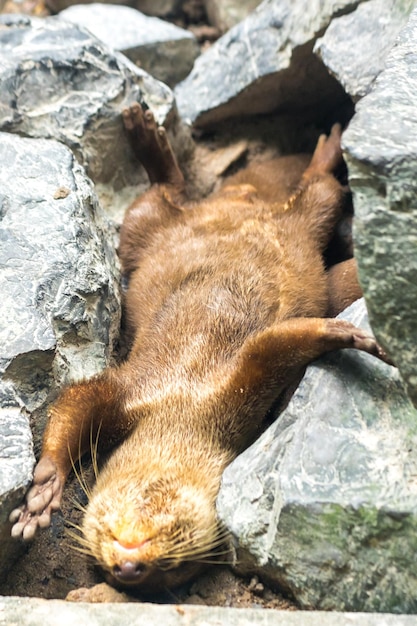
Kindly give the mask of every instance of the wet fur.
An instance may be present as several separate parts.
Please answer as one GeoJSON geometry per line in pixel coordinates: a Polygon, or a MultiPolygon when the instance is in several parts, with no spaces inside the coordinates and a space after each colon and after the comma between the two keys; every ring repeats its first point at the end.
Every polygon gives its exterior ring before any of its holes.
{"type": "MultiPolygon", "coordinates": [[[[100,472],[84,517],[82,546],[99,562],[112,584],[134,585],[149,591],[176,585],[189,579],[221,554],[224,535],[216,520],[215,501],[223,470],[230,461],[259,435],[271,405],[311,360],[330,350],[351,346],[385,358],[373,338],[348,323],[325,318],[330,310],[334,315],[346,302],[324,268],[323,254],[342,212],[345,192],[332,173],[341,162],[340,128],[335,125],[329,138],[321,136],[312,160],[304,155],[283,158],[250,168],[229,179],[218,193],[198,203],[187,203],[184,180],[163,129],[157,129],[151,114],[134,105],[124,113],[125,126],[138,157],[146,169],[153,186],[128,209],[121,233],[119,256],[130,285],[126,297],[127,324],[134,339],[128,359],[119,367],[111,368],[91,380],[68,387],[51,408],[41,456],[26,504],[11,514],[14,535],[30,539],[38,526],[48,526],[52,512],[59,507],[62,489],[73,459],[86,452],[100,427],[100,444],[109,449],[120,443],[100,472]]],[[[353,264],[348,262],[344,273],[351,301],[361,294],[353,264]]]]}

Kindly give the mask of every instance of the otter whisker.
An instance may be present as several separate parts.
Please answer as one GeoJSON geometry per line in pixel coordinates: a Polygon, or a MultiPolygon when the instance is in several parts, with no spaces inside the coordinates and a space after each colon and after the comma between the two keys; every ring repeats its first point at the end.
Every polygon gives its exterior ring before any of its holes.
{"type": "Polygon", "coordinates": [[[66,520],[66,525],[67,525],[74,529],[80,531],[78,532],[82,533],[82,527],[78,524],[70,520],[66,520]]]}
{"type": "Polygon", "coordinates": [[[90,447],[92,463],[93,470],[95,478],[97,481],[99,471],[98,468],[97,456],[98,450],[98,443],[101,430],[102,426],[102,419],[98,426],[95,441],[93,442],[92,424],[90,430],[90,447]]]}
{"type": "Polygon", "coordinates": [[[80,554],[93,558],[94,556],[91,551],[91,550],[74,545],[71,545],[70,543],[70,549],[80,554]]]}
{"type": "MultiPolygon", "coordinates": [[[[83,490],[87,498],[90,499],[91,497],[91,490],[88,483],[88,480],[85,473],[84,468],[82,461],[82,457],[80,455],[79,458],[78,464],[80,469],[79,472],[82,482],[83,490]]],[[[81,481],[80,484],[81,486],[81,481]]]]}
{"type": "Polygon", "coordinates": [[[92,550],[90,545],[86,542],[75,532],[70,529],[66,529],[66,534],[71,540],[75,542],[75,544],[70,544],[71,549],[73,549],[81,553],[86,555],[93,556],[92,550]]]}
{"type": "Polygon", "coordinates": [[[212,556],[219,554],[224,554],[229,552],[229,550],[219,551],[216,549],[225,544],[225,540],[214,543],[182,546],[181,544],[173,547],[172,549],[166,551],[166,558],[172,559],[185,558],[189,556],[193,556],[194,558],[198,558],[204,555],[208,555],[212,556]]]}
{"type": "MultiPolygon", "coordinates": [[[[82,490],[87,498],[90,499],[91,495],[91,492],[88,486],[83,470],[80,456],[81,452],[81,443],[79,437],[79,447],[78,454],[80,471],[77,470],[76,463],[72,454],[69,444],[67,445],[69,459],[71,464],[72,469],[77,480],[82,490]]],[[[81,438],[81,432],[80,435],[81,438]]]]}
{"type": "Polygon", "coordinates": [[[215,559],[219,556],[223,556],[231,553],[228,549],[224,551],[218,552],[207,551],[209,552],[189,552],[179,553],[174,556],[167,557],[172,561],[183,560],[201,561],[203,559],[208,558],[215,559]]]}
{"type": "Polygon", "coordinates": [[[76,540],[77,543],[86,547],[88,547],[92,544],[82,535],[77,533],[82,533],[82,527],[68,520],[67,523],[71,528],[66,528],[65,531],[71,539],[76,540]]]}
{"type": "MultiPolygon", "coordinates": [[[[227,530],[220,531],[220,529],[214,537],[210,537],[210,530],[202,537],[191,536],[171,546],[166,555],[178,554],[179,552],[183,553],[188,547],[194,553],[204,550],[205,551],[213,549],[220,546],[228,540],[229,534],[227,530]]],[[[213,528],[217,528],[214,525],[213,528]]]]}
{"type": "Polygon", "coordinates": [[[87,507],[80,502],[77,498],[73,497],[69,497],[69,501],[73,506],[75,508],[81,512],[85,514],[87,507]]]}

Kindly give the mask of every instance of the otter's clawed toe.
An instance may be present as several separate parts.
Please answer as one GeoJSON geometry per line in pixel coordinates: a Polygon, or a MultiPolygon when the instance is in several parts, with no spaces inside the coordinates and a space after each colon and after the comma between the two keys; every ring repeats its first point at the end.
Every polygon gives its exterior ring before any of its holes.
{"type": "Polygon", "coordinates": [[[26,502],[22,505],[11,512],[8,520],[13,524],[11,532],[12,537],[29,541],[33,539],[38,528],[45,528],[50,525],[52,511],[59,510],[63,487],[63,482],[58,475],[56,465],[48,458],[43,458],[39,462],[35,469],[34,475],[33,484],[26,496],[26,502]]]}
{"type": "Polygon", "coordinates": [[[393,366],[393,364],[386,353],[377,342],[374,336],[365,330],[357,327],[353,324],[344,320],[334,319],[326,319],[326,324],[325,328],[326,340],[329,344],[333,343],[336,348],[351,348],[366,352],[393,366]]]}
{"type": "Polygon", "coordinates": [[[324,134],[319,137],[316,148],[309,167],[307,171],[310,176],[317,174],[332,173],[340,166],[343,161],[343,157],[341,147],[341,143],[342,127],[339,123],[333,125],[329,136],[324,135],[324,134]]]}
{"type": "Polygon", "coordinates": [[[380,345],[379,345],[374,336],[367,333],[361,329],[356,330],[360,332],[354,332],[353,343],[353,348],[364,351],[378,358],[388,364],[395,366],[395,365],[380,345]]]}
{"type": "Polygon", "coordinates": [[[130,132],[134,131],[141,128],[144,124],[144,113],[142,108],[139,103],[136,102],[124,109],[123,108],[122,114],[123,122],[126,130],[130,132]]]}

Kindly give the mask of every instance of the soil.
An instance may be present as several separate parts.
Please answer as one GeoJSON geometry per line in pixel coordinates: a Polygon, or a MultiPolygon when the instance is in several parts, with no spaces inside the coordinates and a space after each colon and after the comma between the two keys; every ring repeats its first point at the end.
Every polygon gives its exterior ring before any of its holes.
{"type": "MultiPolygon", "coordinates": [[[[256,577],[242,578],[225,566],[217,566],[188,585],[153,598],[136,597],[132,595],[120,594],[103,583],[103,577],[87,557],[77,552],[76,545],[70,534],[79,528],[82,516],[82,508],[86,503],[87,499],[76,477],[72,475],[64,492],[63,509],[53,517],[52,526],[39,534],[31,544],[22,546],[22,556],[8,572],[7,580],[0,584],[0,594],[7,595],[40,597],[47,599],[65,599],[70,592],[72,600],[85,600],[94,602],[113,601],[151,601],[165,603],[182,603],[239,607],[251,607],[296,610],[296,604],[279,591],[270,588],[256,577]]],[[[212,133],[203,137],[196,137],[196,151],[188,173],[191,180],[196,171],[199,176],[199,182],[190,184],[194,193],[207,193],[217,185],[224,175],[230,173],[252,159],[262,159],[277,151],[277,147],[271,138],[280,138],[279,152],[311,151],[317,137],[317,129],[311,128],[300,120],[289,125],[287,120],[264,117],[260,120],[227,123],[212,133]]],[[[171,20],[198,33],[203,48],[208,46],[219,35],[218,31],[204,21],[205,17],[201,9],[203,3],[196,0],[183,3],[183,12],[171,20]]],[[[7,0],[3,13],[23,13],[40,16],[50,15],[50,11],[42,0],[7,0]]],[[[92,480],[91,469],[87,464],[85,471],[88,480],[92,480]]]]}

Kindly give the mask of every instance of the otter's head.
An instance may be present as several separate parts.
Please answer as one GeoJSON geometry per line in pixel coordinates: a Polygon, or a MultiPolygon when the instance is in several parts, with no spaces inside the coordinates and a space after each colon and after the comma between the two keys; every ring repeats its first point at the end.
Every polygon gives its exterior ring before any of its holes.
{"type": "Polygon", "coordinates": [[[216,517],[215,502],[217,491],[195,482],[184,482],[184,478],[154,477],[150,479],[142,476],[142,483],[130,475],[123,480],[119,474],[116,481],[110,475],[100,476],[87,508],[83,524],[83,544],[105,572],[106,580],[115,586],[131,586],[150,593],[177,586],[188,581],[209,564],[216,562],[225,551],[225,533],[220,528],[216,517]]]}

